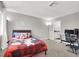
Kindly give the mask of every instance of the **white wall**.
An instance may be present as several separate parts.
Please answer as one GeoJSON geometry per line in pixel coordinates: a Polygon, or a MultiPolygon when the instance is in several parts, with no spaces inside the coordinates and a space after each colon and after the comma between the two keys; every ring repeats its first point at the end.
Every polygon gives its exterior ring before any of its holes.
{"type": "Polygon", "coordinates": [[[3,49],[7,48],[8,45],[7,42],[8,41],[7,38],[6,25],[6,9],[3,10],[2,19],[2,41],[1,48],[3,49]]]}
{"type": "Polygon", "coordinates": [[[34,17],[30,16],[17,13],[9,12],[7,12],[7,16],[9,17],[8,21],[8,25],[6,26],[8,26],[7,30],[8,34],[8,37],[11,37],[12,33],[12,30],[32,30],[32,33],[34,37],[41,39],[47,39],[48,35],[47,31],[48,33],[47,28],[47,26],[43,23],[41,19],[34,17]]]}
{"type": "Polygon", "coordinates": [[[1,49],[5,49],[7,46],[7,42],[6,29],[6,14],[5,16],[6,12],[5,14],[6,10],[5,7],[1,1],[0,2],[0,9],[1,13],[0,24],[0,39],[1,45],[0,43],[1,47],[0,45],[1,49]]]}
{"type": "Polygon", "coordinates": [[[58,19],[61,20],[61,29],[62,39],[65,40],[65,37],[64,34],[65,36],[64,31],[66,29],[73,29],[78,28],[79,30],[79,13],[73,13],[75,14],[71,14],[60,18],[58,19]]]}
{"type": "MultiPolygon", "coordinates": [[[[0,1],[0,32],[1,34],[1,19],[2,13],[1,15],[2,10],[2,6],[0,1]]],[[[1,50],[1,42],[2,36],[0,33],[0,48],[1,50]]]]}

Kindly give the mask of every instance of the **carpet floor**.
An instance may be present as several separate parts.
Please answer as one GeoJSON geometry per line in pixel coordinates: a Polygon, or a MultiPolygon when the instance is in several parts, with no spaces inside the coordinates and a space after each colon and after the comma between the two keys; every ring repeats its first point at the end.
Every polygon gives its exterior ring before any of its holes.
{"type": "Polygon", "coordinates": [[[70,48],[69,47],[68,45],[67,47],[65,42],[60,43],[62,42],[59,40],[45,40],[46,44],[47,42],[48,48],[47,55],[45,56],[50,57],[78,57],[79,55],[78,53],[78,55],[74,54],[70,48]]]}
{"type": "MultiPolygon", "coordinates": [[[[46,56],[41,56],[44,57],[78,57],[79,55],[79,52],[78,54],[78,55],[77,55],[71,52],[73,51],[67,46],[66,47],[66,43],[65,42],[61,43],[60,40],[44,40],[47,45],[48,45],[48,49],[47,54],[46,56]]],[[[1,51],[0,52],[0,57],[2,57],[5,51],[5,50],[1,51]]],[[[43,54],[44,54],[44,53],[43,52],[43,54]]],[[[39,56],[38,55],[38,57],[39,57],[39,56]]]]}

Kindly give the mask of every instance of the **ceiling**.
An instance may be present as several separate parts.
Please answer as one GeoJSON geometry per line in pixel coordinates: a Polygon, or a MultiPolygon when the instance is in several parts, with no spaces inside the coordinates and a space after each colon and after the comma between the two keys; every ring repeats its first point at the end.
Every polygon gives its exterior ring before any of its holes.
{"type": "Polygon", "coordinates": [[[79,1],[56,1],[56,2],[53,6],[49,6],[49,4],[52,2],[50,1],[5,1],[3,2],[8,11],[16,12],[19,13],[32,16],[41,18],[45,19],[43,18],[54,18],[63,16],[77,12],[79,12],[79,1]]]}

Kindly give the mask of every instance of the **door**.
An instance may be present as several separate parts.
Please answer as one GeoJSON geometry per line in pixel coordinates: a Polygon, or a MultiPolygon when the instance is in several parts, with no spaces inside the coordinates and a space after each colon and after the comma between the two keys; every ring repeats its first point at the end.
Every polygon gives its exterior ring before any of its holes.
{"type": "Polygon", "coordinates": [[[58,21],[54,23],[53,28],[54,33],[53,36],[54,34],[54,39],[60,39],[61,31],[61,23],[62,22],[58,21]]]}

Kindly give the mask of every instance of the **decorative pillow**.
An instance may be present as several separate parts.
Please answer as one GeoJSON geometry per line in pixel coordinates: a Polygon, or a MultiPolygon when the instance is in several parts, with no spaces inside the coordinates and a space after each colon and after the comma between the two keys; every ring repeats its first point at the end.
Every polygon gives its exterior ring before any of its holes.
{"type": "Polygon", "coordinates": [[[28,32],[27,37],[28,39],[30,35],[30,34],[28,32]]]}
{"type": "Polygon", "coordinates": [[[16,39],[20,39],[20,35],[18,35],[17,34],[16,39]]]}
{"type": "Polygon", "coordinates": [[[27,37],[27,33],[16,33],[18,32],[12,34],[13,39],[14,38],[19,39],[26,39],[27,37]]]}
{"type": "Polygon", "coordinates": [[[20,39],[21,38],[22,39],[26,39],[27,37],[27,33],[21,33],[20,39]]]}
{"type": "Polygon", "coordinates": [[[31,37],[31,33],[28,33],[27,36],[29,39],[31,37]]]}
{"type": "Polygon", "coordinates": [[[15,31],[12,35],[13,39],[14,38],[20,39],[20,33],[18,33],[16,32],[15,34],[15,31]]]}

